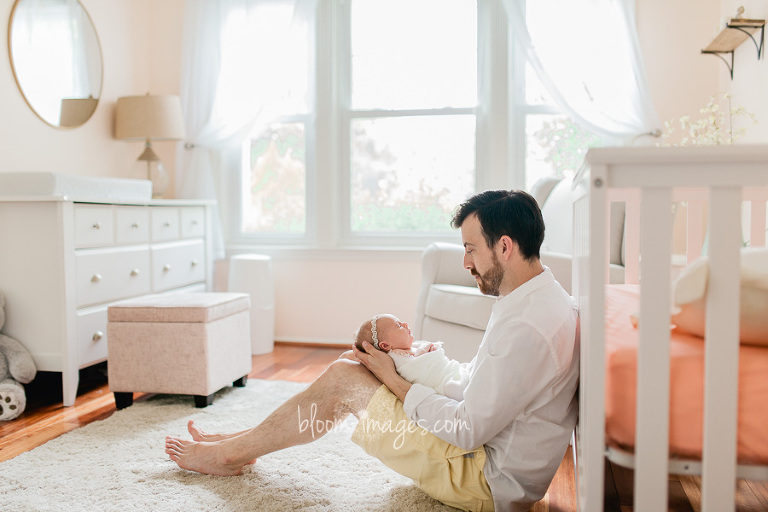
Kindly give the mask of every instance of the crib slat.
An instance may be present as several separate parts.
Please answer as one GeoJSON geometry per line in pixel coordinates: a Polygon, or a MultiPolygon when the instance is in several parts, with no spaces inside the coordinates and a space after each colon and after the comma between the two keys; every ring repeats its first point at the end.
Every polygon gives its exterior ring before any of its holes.
{"type": "Polygon", "coordinates": [[[750,247],[764,247],[766,238],[766,202],[758,200],[753,200],[751,203],[751,222],[750,220],[751,231],[750,236],[750,247]]]}
{"type": "Polygon", "coordinates": [[[670,300],[670,261],[672,233],[671,200],[671,189],[653,188],[643,190],[641,196],[640,247],[641,252],[640,273],[641,283],[639,341],[637,379],[637,424],[636,429],[634,510],[638,512],[661,511],[667,509],[670,364],[669,360],[670,344],[669,322],[670,300]]]}
{"type": "Polygon", "coordinates": [[[687,201],[687,216],[686,247],[687,263],[689,264],[701,256],[701,252],[703,245],[703,227],[704,223],[703,218],[704,202],[700,200],[692,199],[687,201]]]}
{"type": "Polygon", "coordinates": [[[589,184],[590,189],[589,212],[588,253],[578,257],[579,264],[588,266],[588,272],[579,269],[578,276],[588,276],[585,282],[579,282],[577,288],[580,300],[581,332],[580,359],[580,371],[582,376],[589,375],[589,379],[582,379],[579,388],[580,398],[579,403],[580,411],[579,422],[580,462],[578,466],[578,508],[580,512],[599,512],[603,510],[605,434],[605,324],[604,320],[606,272],[608,266],[607,235],[607,224],[604,220],[610,211],[605,185],[605,167],[593,166],[592,171],[592,180],[589,184]]]}
{"type": "Polygon", "coordinates": [[[738,356],[739,340],[738,323],[740,282],[739,284],[741,231],[733,226],[740,226],[741,189],[728,187],[712,189],[710,207],[710,240],[709,249],[710,265],[706,311],[704,433],[702,484],[702,512],[723,512],[735,509],[736,443],[738,396],[738,356]]]}
{"type": "MultiPolygon", "coordinates": [[[[639,240],[637,236],[625,236],[625,278],[624,282],[627,284],[639,284],[639,257],[640,251],[639,244],[639,240]]],[[[639,233],[640,219],[640,194],[638,189],[625,191],[625,233],[639,233]]]]}

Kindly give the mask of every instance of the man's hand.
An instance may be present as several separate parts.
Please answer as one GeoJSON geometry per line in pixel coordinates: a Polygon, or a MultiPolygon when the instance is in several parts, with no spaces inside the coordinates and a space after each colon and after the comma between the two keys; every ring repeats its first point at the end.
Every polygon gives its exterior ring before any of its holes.
{"type": "Polygon", "coordinates": [[[366,352],[361,351],[353,345],[353,352],[355,357],[359,361],[381,381],[385,383],[382,377],[396,372],[394,361],[384,352],[375,349],[372,345],[365,341],[363,341],[362,345],[366,352]]]}
{"type": "Polygon", "coordinates": [[[363,341],[362,345],[364,350],[363,352],[353,346],[353,353],[356,359],[370,371],[398,397],[401,401],[405,401],[405,396],[412,385],[400,376],[396,370],[394,362],[387,354],[374,348],[372,345],[367,342],[363,341]]]}

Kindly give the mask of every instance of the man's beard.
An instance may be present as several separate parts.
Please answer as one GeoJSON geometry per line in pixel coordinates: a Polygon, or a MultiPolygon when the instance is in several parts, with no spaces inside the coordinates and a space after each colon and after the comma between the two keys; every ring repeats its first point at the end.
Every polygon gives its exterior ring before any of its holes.
{"type": "Polygon", "coordinates": [[[482,294],[493,296],[499,296],[500,292],[500,286],[503,280],[504,275],[504,271],[495,254],[493,256],[492,267],[481,276],[474,268],[471,272],[472,275],[480,278],[478,281],[478,287],[482,294]]]}

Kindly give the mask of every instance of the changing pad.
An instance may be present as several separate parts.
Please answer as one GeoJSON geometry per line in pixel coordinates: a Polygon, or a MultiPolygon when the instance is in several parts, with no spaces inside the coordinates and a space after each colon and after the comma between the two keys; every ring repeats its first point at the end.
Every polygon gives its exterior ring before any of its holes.
{"type": "Polygon", "coordinates": [[[61,197],[76,201],[93,201],[114,202],[149,201],[152,196],[152,183],[147,180],[82,176],[68,174],[48,172],[0,172],[0,196],[46,196],[61,197]]]}

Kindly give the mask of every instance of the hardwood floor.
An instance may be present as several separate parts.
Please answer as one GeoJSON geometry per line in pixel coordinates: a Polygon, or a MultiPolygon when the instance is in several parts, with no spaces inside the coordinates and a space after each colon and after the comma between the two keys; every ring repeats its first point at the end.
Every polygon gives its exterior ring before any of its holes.
{"type": "MultiPolygon", "coordinates": [[[[633,512],[633,471],[614,464],[606,463],[606,491],[605,512],[633,512]]],[[[701,512],[701,478],[697,476],[677,475],[669,475],[668,486],[668,512],[701,512]]],[[[768,512],[768,482],[738,480],[736,486],[736,495],[735,512],[768,512]]]]}
{"type": "MultiPolygon", "coordinates": [[[[64,408],[61,403],[61,383],[59,374],[41,372],[35,380],[27,386],[27,408],[19,418],[9,422],[0,422],[0,463],[32,449],[60,435],[95,421],[107,418],[115,411],[114,400],[106,381],[106,365],[97,365],[81,372],[80,386],[75,406],[64,408]]],[[[312,382],[344,349],[337,347],[304,346],[277,342],[274,352],[253,357],[253,368],[249,378],[303,382],[312,382]]],[[[569,449],[566,454],[545,498],[534,507],[533,512],[576,512],[573,460],[569,449]]],[[[607,474],[606,512],[632,512],[632,472],[612,466],[607,474]]],[[[694,477],[670,477],[670,510],[684,512],[699,511],[700,481],[694,477]]],[[[764,482],[739,481],[736,512],[768,512],[768,485],[764,482]]],[[[142,400],[146,395],[136,394],[135,401],[142,400]]]]}

